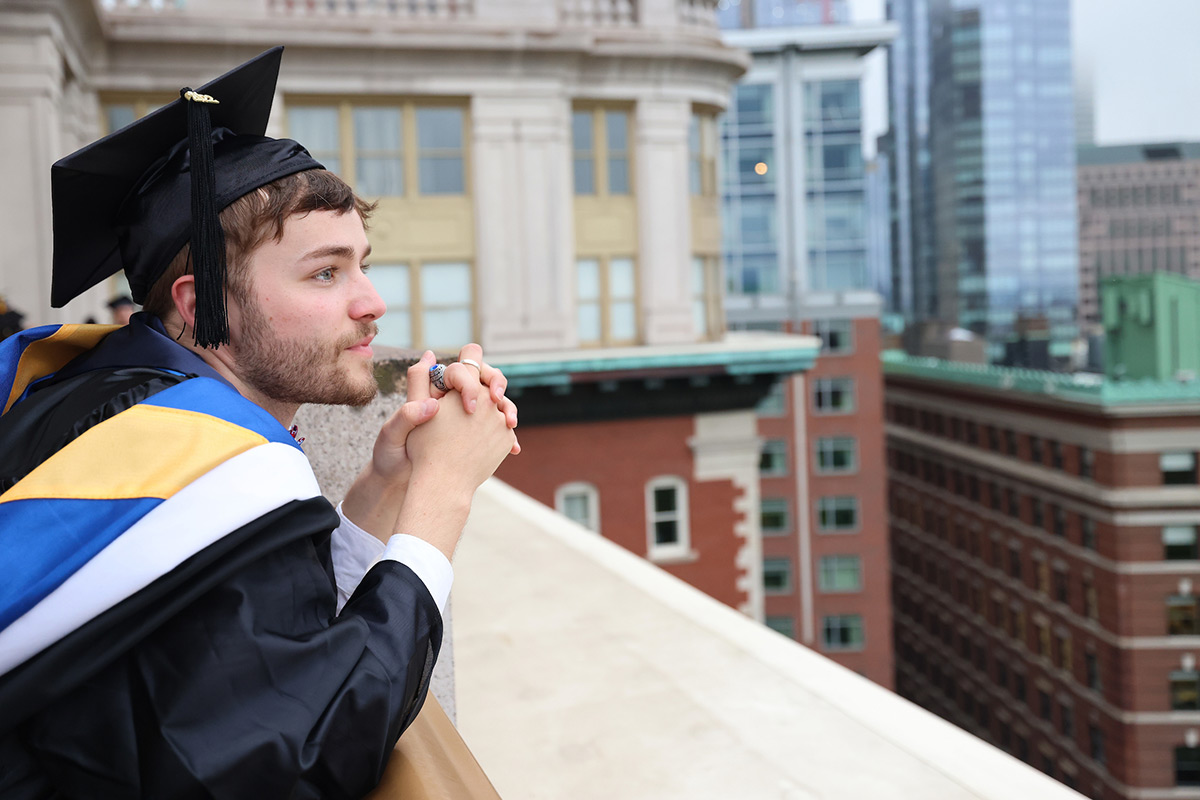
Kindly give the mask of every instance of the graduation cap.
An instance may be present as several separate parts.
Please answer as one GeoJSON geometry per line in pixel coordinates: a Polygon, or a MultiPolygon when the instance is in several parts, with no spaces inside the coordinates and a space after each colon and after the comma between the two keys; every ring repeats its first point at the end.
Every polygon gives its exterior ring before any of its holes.
{"type": "Polygon", "coordinates": [[[216,346],[229,341],[225,296],[225,242],[218,216],[221,210],[242,196],[276,179],[305,170],[323,168],[298,142],[263,137],[271,109],[283,48],[275,47],[195,90],[181,89],[181,98],[56,162],[51,169],[54,250],[51,302],[57,308],[122,269],[126,271],[134,301],[140,303],[177,253],[189,242],[197,295],[196,340],[201,347],[216,346]]]}

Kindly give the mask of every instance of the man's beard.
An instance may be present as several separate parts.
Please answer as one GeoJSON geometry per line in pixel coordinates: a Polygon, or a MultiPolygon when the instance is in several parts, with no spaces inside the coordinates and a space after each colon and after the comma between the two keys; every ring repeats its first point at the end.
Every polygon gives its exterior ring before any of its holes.
{"type": "Polygon", "coordinates": [[[255,302],[244,303],[242,341],[237,348],[241,379],[272,400],[289,403],[363,406],[371,402],[379,391],[371,369],[361,370],[361,380],[354,380],[358,369],[348,371],[339,364],[345,350],[378,331],[375,322],[363,323],[357,332],[334,342],[325,341],[315,338],[307,340],[285,340],[278,337],[255,302]]]}

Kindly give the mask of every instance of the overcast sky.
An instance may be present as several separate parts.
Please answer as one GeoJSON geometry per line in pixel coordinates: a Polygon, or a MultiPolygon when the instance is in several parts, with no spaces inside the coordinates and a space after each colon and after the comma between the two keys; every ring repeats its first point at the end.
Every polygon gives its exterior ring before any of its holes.
{"type": "MultiPolygon", "coordinates": [[[[1093,92],[1094,136],[1097,144],[1172,141],[1200,141],[1200,0],[1071,0],[1077,91],[1090,73],[1093,92]]],[[[866,150],[872,155],[875,149],[874,138],[886,131],[886,61],[882,51],[868,55],[868,77],[865,89],[866,150]]],[[[873,21],[885,18],[883,0],[849,0],[855,21],[873,21]]]]}
{"type": "Polygon", "coordinates": [[[1200,141],[1200,0],[1072,0],[1073,28],[1077,82],[1085,79],[1090,61],[1094,90],[1095,137],[1098,144],[1179,140],[1200,141]]]}

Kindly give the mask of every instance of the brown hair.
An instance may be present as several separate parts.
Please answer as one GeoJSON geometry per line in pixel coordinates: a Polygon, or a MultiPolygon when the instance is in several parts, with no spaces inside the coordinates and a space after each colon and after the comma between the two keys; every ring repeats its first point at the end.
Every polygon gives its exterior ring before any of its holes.
{"type": "MultiPolygon", "coordinates": [[[[227,292],[238,301],[244,303],[249,296],[250,278],[247,268],[250,255],[269,238],[280,241],[285,223],[290,216],[321,210],[333,211],[341,215],[355,209],[365,225],[376,206],[355,195],[351,187],[335,174],[321,168],[297,173],[280,178],[237,199],[220,213],[219,218],[225,235],[227,266],[227,292]]],[[[176,280],[191,271],[190,244],[185,244],[147,293],[144,305],[146,311],[163,319],[175,308],[171,290],[176,280]]]]}

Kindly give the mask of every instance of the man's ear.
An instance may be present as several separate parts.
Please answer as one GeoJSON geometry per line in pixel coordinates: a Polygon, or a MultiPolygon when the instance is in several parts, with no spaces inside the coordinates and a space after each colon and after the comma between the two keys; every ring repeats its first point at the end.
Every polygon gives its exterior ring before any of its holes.
{"type": "Polygon", "coordinates": [[[193,274],[187,274],[176,279],[171,288],[171,295],[176,310],[185,325],[194,329],[196,305],[195,278],[193,274]]]}

